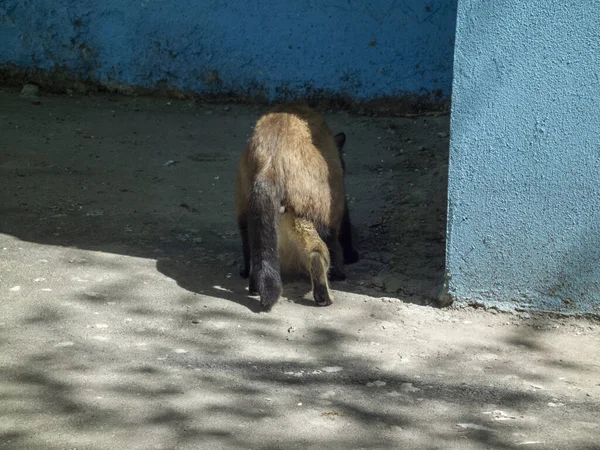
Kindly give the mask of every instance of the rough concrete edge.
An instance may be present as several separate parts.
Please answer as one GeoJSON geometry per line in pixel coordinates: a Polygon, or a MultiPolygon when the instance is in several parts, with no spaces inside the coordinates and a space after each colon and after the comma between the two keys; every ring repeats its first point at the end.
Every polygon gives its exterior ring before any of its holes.
{"type": "Polygon", "coordinates": [[[469,308],[480,309],[487,311],[493,310],[501,313],[518,314],[530,314],[534,317],[565,318],[580,318],[596,322],[600,322],[600,312],[593,312],[571,311],[532,304],[531,300],[526,301],[522,299],[509,299],[505,298],[498,300],[458,296],[448,291],[447,285],[445,285],[438,299],[437,305],[444,308],[459,309],[469,308]]]}
{"type": "Polygon", "coordinates": [[[359,100],[351,98],[351,96],[306,86],[299,90],[277,89],[277,98],[270,101],[259,86],[243,92],[205,92],[185,91],[162,83],[151,88],[80,78],[65,68],[56,68],[52,70],[19,67],[11,63],[0,65],[0,85],[11,87],[21,87],[26,84],[35,84],[48,93],[55,94],[73,93],[83,95],[105,92],[116,93],[127,96],[152,96],[191,100],[204,103],[250,103],[267,105],[277,103],[290,103],[302,101],[320,110],[341,110],[358,115],[415,117],[425,115],[436,116],[449,114],[450,98],[439,91],[423,94],[406,93],[402,95],[381,97],[369,100],[359,100]]]}
{"type": "Polygon", "coordinates": [[[455,300],[454,296],[450,292],[449,281],[450,283],[450,276],[446,270],[444,274],[444,281],[442,286],[441,291],[435,300],[437,306],[442,308],[450,306],[454,304],[455,300]]]}
{"type": "Polygon", "coordinates": [[[600,311],[582,311],[568,310],[569,306],[559,299],[553,299],[542,295],[534,294],[525,294],[521,296],[508,296],[493,292],[477,292],[472,296],[461,296],[454,293],[449,286],[451,279],[447,277],[443,288],[437,300],[438,307],[451,307],[462,308],[466,307],[481,308],[488,310],[493,309],[502,312],[526,312],[559,317],[577,317],[596,320],[600,320],[600,311]]]}

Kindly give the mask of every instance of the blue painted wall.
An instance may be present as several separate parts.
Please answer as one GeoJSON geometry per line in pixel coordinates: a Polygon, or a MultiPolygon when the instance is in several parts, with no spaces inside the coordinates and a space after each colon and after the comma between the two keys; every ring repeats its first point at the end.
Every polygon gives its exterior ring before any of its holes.
{"type": "Polygon", "coordinates": [[[0,8],[0,64],[13,63],[20,67],[52,70],[62,68],[72,75],[108,83],[118,83],[143,87],[168,86],[200,93],[238,93],[261,94],[271,98],[310,94],[323,89],[327,94],[344,95],[361,100],[408,94],[426,94],[439,89],[444,94],[451,93],[452,59],[457,0],[374,0],[361,2],[349,0],[255,0],[133,0],[1,0],[0,8]]]}
{"type": "Polygon", "coordinates": [[[519,304],[544,309],[600,313],[600,118],[598,103],[600,99],[600,26],[598,22],[598,6],[592,2],[567,2],[555,0],[496,0],[459,0],[453,90],[447,255],[448,290],[454,298],[509,305],[519,304]]]}

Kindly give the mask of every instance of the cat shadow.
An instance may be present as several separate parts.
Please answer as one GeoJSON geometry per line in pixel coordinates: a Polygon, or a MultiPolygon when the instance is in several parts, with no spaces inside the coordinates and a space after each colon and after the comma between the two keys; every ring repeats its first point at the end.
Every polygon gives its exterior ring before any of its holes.
{"type": "MultiPolygon", "coordinates": [[[[257,314],[263,312],[258,296],[250,294],[248,290],[248,280],[243,278],[236,273],[231,274],[217,273],[213,270],[202,270],[202,267],[191,264],[185,264],[170,258],[161,258],[156,261],[157,270],[166,276],[176,281],[181,288],[198,295],[214,297],[232,302],[242,306],[257,314]]],[[[282,295],[278,302],[291,302],[302,306],[319,307],[313,299],[310,283],[300,278],[283,277],[283,290],[282,295]]]]}

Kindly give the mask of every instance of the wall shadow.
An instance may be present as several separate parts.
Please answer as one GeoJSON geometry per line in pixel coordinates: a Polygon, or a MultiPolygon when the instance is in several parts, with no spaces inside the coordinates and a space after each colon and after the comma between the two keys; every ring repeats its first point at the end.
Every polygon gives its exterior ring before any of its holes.
{"type": "MultiPolygon", "coordinates": [[[[263,109],[240,105],[233,110],[209,105],[114,96],[76,97],[43,97],[38,105],[4,92],[3,101],[5,151],[1,155],[0,206],[0,232],[25,241],[155,259],[158,271],[172,278],[188,291],[199,293],[228,281],[234,283],[234,292],[240,292],[237,272],[242,252],[232,211],[236,161],[253,124],[263,109]]],[[[348,282],[332,284],[336,290],[381,297],[390,296],[421,304],[429,304],[441,287],[443,269],[447,152],[447,117],[424,117],[411,119],[366,117],[327,113],[332,129],[346,132],[347,187],[353,223],[358,232],[357,245],[362,258],[358,264],[347,266],[348,282]]],[[[254,302],[231,294],[231,299],[250,306],[254,302]]],[[[300,303],[305,305],[304,295],[292,295],[300,303]]]]}

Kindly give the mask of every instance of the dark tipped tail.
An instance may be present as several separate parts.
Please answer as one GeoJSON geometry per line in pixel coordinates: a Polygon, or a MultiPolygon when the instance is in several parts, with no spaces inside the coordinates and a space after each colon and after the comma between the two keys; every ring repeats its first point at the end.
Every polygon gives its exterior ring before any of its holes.
{"type": "Polygon", "coordinates": [[[347,200],[346,198],[344,201],[344,213],[340,227],[339,240],[343,250],[343,259],[344,264],[349,265],[358,262],[360,258],[358,251],[354,247],[353,242],[352,229],[347,200]]]}
{"type": "Polygon", "coordinates": [[[250,203],[248,228],[250,245],[251,259],[250,290],[256,290],[260,296],[261,305],[265,311],[269,311],[281,296],[282,286],[280,272],[278,243],[279,207],[280,202],[277,187],[274,183],[262,178],[257,178],[253,184],[250,203]]]}

